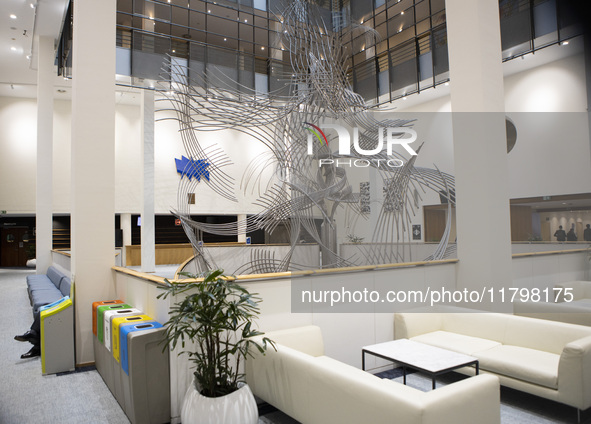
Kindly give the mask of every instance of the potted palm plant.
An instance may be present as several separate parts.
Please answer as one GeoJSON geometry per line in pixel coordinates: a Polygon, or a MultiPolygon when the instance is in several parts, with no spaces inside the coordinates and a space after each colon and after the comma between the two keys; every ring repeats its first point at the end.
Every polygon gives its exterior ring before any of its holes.
{"type": "Polygon", "coordinates": [[[194,366],[193,381],[186,392],[181,412],[182,424],[205,423],[228,423],[245,424],[258,422],[258,412],[254,396],[244,381],[244,375],[241,369],[242,362],[250,355],[249,350],[254,347],[264,354],[268,344],[274,346],[272,341],[267,338],[262,338],[260,343],[253,341],[252,337],[264,334],[253,328],[253,322],[259,314],[258,304],[261,300],[259,296],[236,284],[233,278],[224,276],[222,270],[215,270],[200,276],[184,273],[190,280],[186,282],[173,282],[166,280],[165,292],[160,294],[158,298],[184,295],[170,309],[165,339],[172,350],[180,344],[183,349],[178,354],[187,354],[194,366]],[[186,345],[194,349],[188,351],[184,350],[186,345]]]}

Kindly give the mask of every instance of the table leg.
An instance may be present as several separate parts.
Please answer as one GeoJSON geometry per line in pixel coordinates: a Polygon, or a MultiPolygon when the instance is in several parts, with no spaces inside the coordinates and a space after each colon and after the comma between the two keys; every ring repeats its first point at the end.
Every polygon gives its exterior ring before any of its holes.
{"type": "Polygon", "coordinates": [[[432,378],[432,389],[435,390],[436,386],[436,378],[434,375],[432,378]]]}
{"type": "Polygon", "coordinates": [[[403,384],[406,385],[406,368],[407,367],[403,366],[403,384]]]}
{"type": "Polygon", "coordinates": [[[476,372],[474,373],[477,375],[479,375],[479,362],[476,362],[475,367],[476,372]]]}
{"type": "Polygon", "coordinates": [[[362,370],[365,371],[365,351],[362,351],[362,370]]]}

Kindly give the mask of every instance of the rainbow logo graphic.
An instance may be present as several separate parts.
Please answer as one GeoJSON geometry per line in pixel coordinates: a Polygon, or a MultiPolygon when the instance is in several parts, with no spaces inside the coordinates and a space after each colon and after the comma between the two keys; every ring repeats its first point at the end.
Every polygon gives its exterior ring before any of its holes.
{"type": "Polygon", "coordinates": [[[317,126],[307,122],[304,122],[304,124],[310,126],[305,128],[306,129],[312,133],[318,139],[322,146],[324,139],[324,143],[328,148],[328,143],[327,138],[322,130],[317,126]],[[311,127],[313,128],[308,128],[311,127]]]}

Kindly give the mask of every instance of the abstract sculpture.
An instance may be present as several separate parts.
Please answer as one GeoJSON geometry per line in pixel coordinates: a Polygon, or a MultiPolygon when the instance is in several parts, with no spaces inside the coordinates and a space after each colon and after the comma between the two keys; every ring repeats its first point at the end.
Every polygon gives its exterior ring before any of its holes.
{"type": "MultiPolygon", "coordinates": [[[[289,53],[291,70],[286,76],[286,88],[278,92],[260,93],[237,84],[221,72],[194,74],[171,56],[164,77],[167,106],[162,109],[175,111],[187,158],[185,168],[179,172],[189,175],[202,175],[207,164],[207,179],[182,178],[178,192],[178,206],[174,214],[178,216],[195,250],[195,261],[199,271],[219,268],[215,260],[203,245],[201,236],[203,232],[221,235],[238,235],[261,229],[271,234],[280,223],[287,228],[291,239],[289,252],[281,258],[264,248],[251,249],[251,259],[234,271],[242,274],[284,271],[309,268],[309,264],[294,262],[294,253],[304,232],[320,246],[322,268],[355,266],[359,263],[388,263],[410,261],[411,217],[416,207],[414,198],[426,189],[449,192],[453,185],[453,177],[433,169],[414,167],[416,156],[406,157],[394,151],[389,156],[383,151],[374,154],[371,161],[357,151],[372,151],[381,141],[383,128],[411,128],[413,121],[400,119],[376,119],[377,108],[368,105],[361,96],[351,90],[345,67],[346,60],[341,41],[343,33],[330,31],[312,5],[302,0],[294,0],[280,15],[281,29],[276,33],[280,49],[289,53]],[[242,190],[252,190],[254,186],[261,192],[256,203],[263,211],[244,220],[227,224],[208,224],[191,220],[186,193],[194,193],[197,184],[207,184],[219,195],[234,201],[237,183],[223,169],[231,163],[229,156],[219,147],[203,148],[199,143],[197,132],[232,129],[243,132],[266,146],[268,153],[251,162],[240,183],[242,190]],[[356,222],[359,217],[366,218],[370,212],[369,183],[361,186],[362,197],[353,191],[346,168],[338,165],[346,159],[366,161],[383,183],[384,195],[370,242],[362,247],[363,258],[343,258],[338,254],[336,212],[344,209],[348,222],[356,222]],[[356,148],[345,156],[330,149],[336,138],[333,130],[324,134],[316,124],[330,122],[358,130],[356,148]],[[264,185],[260,174],[271,165],[276,170],[271,181],[264,185]],[[396,159],[396,166],[379,166],[391,159],[396,159]],[[323,220],[319,230],[316,224],[318,218],[323,220]],[[309,137],[319,137],[311,144],[309,137]]],[[[447,254],[451,213],[448,209],[448,223],[444,236],[434,254],[426,259],[441,259],[447,254]]],[[[369,29],[352,25],[354,31],[367,31],[367,36],[377,36],[369,29]]]]}

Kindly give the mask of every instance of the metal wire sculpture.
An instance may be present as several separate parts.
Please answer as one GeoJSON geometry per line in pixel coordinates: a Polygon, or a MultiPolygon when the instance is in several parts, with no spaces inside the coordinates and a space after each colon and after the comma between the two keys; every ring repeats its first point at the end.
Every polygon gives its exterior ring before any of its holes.
{"type": "MultiPolygon", "coordinates": [[[[380,167],[375,160],[370,163],[383,183],[385,194],[370,243],[362,246],[363,258],[343,258],[338,254],[336,212],[344,208],[351,219],[367,218],[367,209],[360,208],[360,194],[354,192],[345,168],[332,164],[318,165],[320,159],[367,159],[354,149],[346,156],[335,152],[329,147],[335,136],[328,136],[324,144],[314,143],[310,155],[306,127],[309,122],[331,121],[359,129],[359,146],[366,151],[375,148],[380,130],[385,127],[411,127],[414,121],[406,119],[375,119],[375,109],[350,88],[345,65],[347,58],[342,47],[343,31],[330,31],[313,6],[302,0],[293,0],[278,18],[282,25],[277,34],[277,47],[289,53],[291,68],[286,76],[286,86],[275,92],[261,93],[239,84],[220,71],[195,73],[170,56],[163,77],[166,99],[161,111],[172,110],[176,115],[188,161],[185,175],[199,175],[207,165],[207,178],[181,178],[178,190],[178,207],[173,213],[180,219],[195,251],[195,261],[198,271],[217,268],[216,261],[202,242],[203,232],[224,236],[246,234],[259,229],[271,234],[281,224],[290,234],[290,249],[284,257],[276,258],[275,253],[260,247],[251,252],[251,260],[235,269],[242,274],[286,271],[305,268],[311,265],[294,263],[294,254],[304,233],[320,246],[322,268],[355,266],[360,263],[388,263],[410,261],[411,216],[415,214],[415,197],[427,189],[448,192],[453,185],[453,177],[436,169],[414,167],[416,156],[409,159],[393,151],[389,157],[382,151],[372,157],[386,161],[394,157],[405,165],[401,167],[380,167]],[[266,146],[268,154],[258,157],[249,164],[240,182],[241,190],[259,193],[256,203],[262,211],[243,220],[226,224],[209,224],[192,220],[187,199],[188,193],[195,193],[197,184],[206,183],[218,195],[230,200],[236,200],[237,182],[223,170],[231,163],[229,156],[219,146],[203,148],[197,136],[198,131],[216,131],[221,129],[233,129],[246,134],[266,146]],[[262,173],[271,166],[276,170],[268,184],[263,181],[262,173]],[[315,222],[319,217],[323,221],[319,229],[315,222]]],[[[449,253],[448,245],[450,222],[448,218],[446,231],[436,251],[428,259],[440,259],[449,253]]],[[[349,26],[355,31],[368,31],[368,36],[376,36],[371,30],[358,26],[349,26]]]]}

